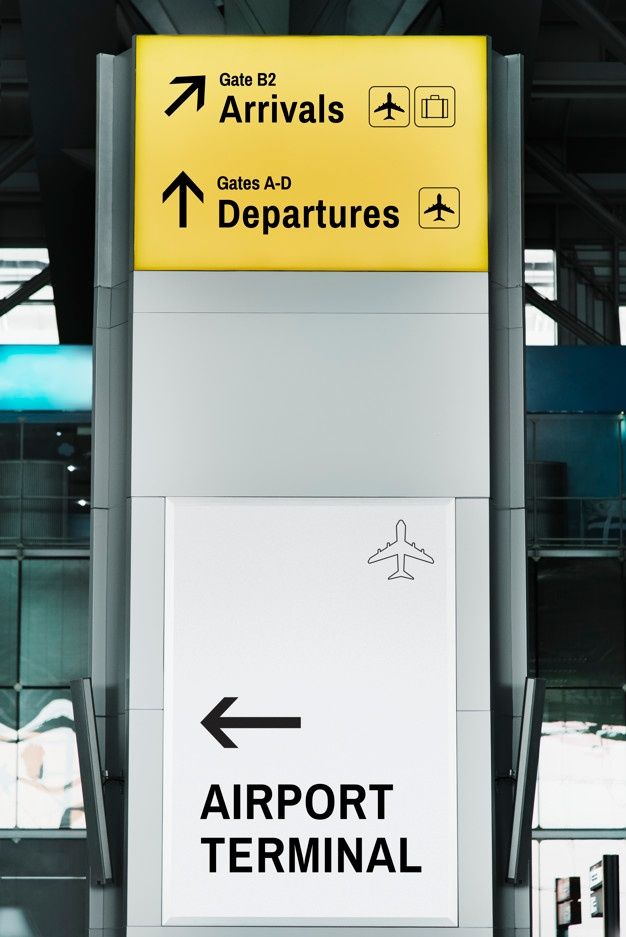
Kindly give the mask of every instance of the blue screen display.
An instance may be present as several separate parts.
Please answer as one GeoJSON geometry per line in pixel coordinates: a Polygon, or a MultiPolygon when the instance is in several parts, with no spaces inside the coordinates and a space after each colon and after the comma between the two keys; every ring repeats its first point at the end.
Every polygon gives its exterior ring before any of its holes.
{"type": "Polygon", "coordinates": [[[90,411],[92,404],[92,347],[68,345],[0,345],[0,411],[36,410],[41,411],[90,411]]]}

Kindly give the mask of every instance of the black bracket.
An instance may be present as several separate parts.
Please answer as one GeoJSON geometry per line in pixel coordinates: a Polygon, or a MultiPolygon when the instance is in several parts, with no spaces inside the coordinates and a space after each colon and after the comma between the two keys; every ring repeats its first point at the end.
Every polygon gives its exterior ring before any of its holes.
{"type": "Polygon", "coordinates": [[[106,769],[102,771],[102,781],[103,785],[112,782],[116,782],[122,784],[126,783],[123,775],[113,775],[106,769]]]}

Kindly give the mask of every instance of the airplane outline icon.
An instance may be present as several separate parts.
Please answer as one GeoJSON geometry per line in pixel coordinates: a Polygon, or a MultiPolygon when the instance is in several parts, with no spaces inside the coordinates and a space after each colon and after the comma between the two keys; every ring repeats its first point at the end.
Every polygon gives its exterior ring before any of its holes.
{"type": "Polygon", "coordinates": [[[386,101],[381,104],[373,110],[373,114],[375,114],[387,110],[387,115],[382,119],[387,120],[397,120],[392,114],[392,109],[401,113],[406,113],[406,109],[401,107],[400,105],[392,101],[392,92],[388,90],[387,94],[386,101]]]}
{"type": "Polygon", "coordinates": [[[427,553],[423,548],[418,548],[414,542],[406,541],[406,523],[401,519],[396,522],[396,538],[392,543],[387,542],[386,547],[379,548],[368,560],[368,564],[394,558],[396,559],[396,571],[386,578],[390,580],[402,578],[414,580],[414,576],[407,572],[405,566],[407,557],[434,565],[434,558],[427,553]],[[402,563],[399,562],[402,555],[402,563]]]}
{"type": "Polygon", "coordinates": [[[429,208],[424,209],[423,214],[428,214],[435,211],[437,212],[437,217],[432,220],[435,222],[445,222],[445,220],[442,216],[442,212],[446,212],[452,214],[456,214],[455,211],[443,202],[441,193],[438,193],[436,201],[429,208]]]}

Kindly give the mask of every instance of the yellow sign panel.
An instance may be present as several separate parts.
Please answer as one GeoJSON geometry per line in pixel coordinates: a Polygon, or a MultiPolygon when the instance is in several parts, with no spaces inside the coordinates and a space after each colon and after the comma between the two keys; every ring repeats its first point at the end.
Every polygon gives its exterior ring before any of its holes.
{"type": "Polygon", "coordinates": [[[487,269],[487,40],[482,37],[329,37],[141,36],[136,39],[135,223],[135,269],[150,270],[444,270],[483,271],[487,269]]]}

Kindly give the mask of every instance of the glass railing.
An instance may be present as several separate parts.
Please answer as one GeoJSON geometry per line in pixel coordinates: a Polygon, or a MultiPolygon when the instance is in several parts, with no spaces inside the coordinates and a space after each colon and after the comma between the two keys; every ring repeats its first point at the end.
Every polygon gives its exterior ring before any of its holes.
{"type": "Polygon", "coordinates": [[[624,498],[590,498],[569,496],[553,497],[544,496],[527,499],[527,537],[529,545],[538,545],[546,547],[582,547],[587,548],[608,546],[622,548],[626,539],[624,498]]]}
{"type": "Polygon", "coordinates": [[[58,545],[88,547],[90,534],[90,508],[87,499],[68,495],[55,495],[49,494],[20,496],[0,495],[0,546],[19,544],[26,546],[54,546],[58,545]]]}
{"type": "Polygon", "coordinates": [[[625,539],[626,491],[624,467],[626,463],[626,424],[623,415],[587,414],[531,414],[527,420],[526,504],[527,512],[527,540],[530,548],[600,548],[622,549],[625,539]]]}

